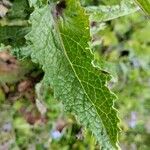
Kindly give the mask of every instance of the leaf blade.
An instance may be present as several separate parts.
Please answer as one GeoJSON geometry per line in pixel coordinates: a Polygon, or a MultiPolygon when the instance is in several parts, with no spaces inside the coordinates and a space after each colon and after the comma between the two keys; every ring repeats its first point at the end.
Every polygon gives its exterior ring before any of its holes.
{"type": "Polygon", "coordinates": [[[150,0],[135,0],[136,2],[147,15],[150,15],[150,0]]]}
{"type": "Polygon", "coordinates": [[[45,73],[45,78],[51,85],[54,90],[55,97],[62,100],[67,111],[72,112],[77,115],[81,123],[90,128],[104,149],[117,149],[117,136],[118,126],[117,128],[118,119],[116,113],[116,111],[113,107],[113,100],[116,98],[114,94],[112,94],[106,86],[109,76],[104,74],[97,69],[93,67],[91,63],[93,56],[90,52],[88,43],[90,40],[90,36],[88,16],[87,16],[82,8],[79,3],[73,0],[68,0],[66,5],[67,7],[63,13],[63,17],[58,16],[54,7],[51,8],[47,7],[42,8],[35,11],[31,18],[32,26],[32,31],[28,34],[27,39],[29,41],[33,44],[31,49],[33,49],[31,52],[32,59],[41,64],[45,73]],[[107,126],[109,122],[113,126],[107,126]],[[53,11],[53,15],[49,12],[53,11]]]}
{"type": "Polygon", "coordinates": [[[86,8],[86,9],[90,16],[90,20],[92,21],[103,22],[115,19],[119,17],[120,17],[131,14],[137,11],[138,9],[139,11],[139,8],[135,6],[133,2],[132,1],[128,1],[122,0],[120,4],[112,6],[106,6],[100,5],[102,6],[91,6],[86,8]]]}

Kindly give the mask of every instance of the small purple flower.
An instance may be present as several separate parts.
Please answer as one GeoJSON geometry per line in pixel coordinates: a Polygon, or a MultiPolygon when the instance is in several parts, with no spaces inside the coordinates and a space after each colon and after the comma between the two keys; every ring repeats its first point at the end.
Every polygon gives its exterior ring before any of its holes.
{"type": "Polygon", "coordinates": [[[135,112],[131,112],[131,116],[129,121],[129,125],[132,129],[133,128],[136,126],[137,120],[137,113],[135,112]]]}
{"type": "Polygon", "coordinates": [[[50,135],[51,135],[52,139],[60,139],[62,137],[62,133],[61,132],[57,130],[53,130],[50,135]]]}

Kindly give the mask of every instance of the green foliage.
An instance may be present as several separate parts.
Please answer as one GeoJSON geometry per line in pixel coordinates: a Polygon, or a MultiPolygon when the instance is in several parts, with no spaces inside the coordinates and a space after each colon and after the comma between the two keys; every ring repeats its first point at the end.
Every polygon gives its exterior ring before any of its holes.
{"type": "Polygon", "coordinates": [[[35,6],[33,7],[38,7],[44,5],[44,4],[48,4],[48,0],[29,0],[30,7],[35,6]]]}
{"type": "Polygon", "coordinates": [[[117,134],[118,126],[117,128],[118,119],[116,115],[116,110],[112,108],[115,97],[106,87],[106,83],[109,78],[107,74],[101,72],[97,69],[93,67],[91,62],[93,57],[90,51],[88,44],[90,40],[89,23],[88,18],[85,14],[84,11],[77,2],[71,0],[66,3],[67,8],[64,10],[63,14],[64,20],[59,16],[54,16],[57,14],[51,14],[50,12],[55,13],[56,10],[52,7],[46,7],[36,10],[32,15],[31,21],[32,25],[32,31],[28,34],[26,39],[32,43],[31,48],[32,49],[31,54],[32,60],[41,64],[45,73],[45,79],[49,82],[51,86],[54,90],[55,98],[63,101],[66,110],[72,112],[76,114],[81,123],[89,127],[89,128],[95,135],[97,139],[103,147],[110,149],[115,148],[117,139],[117,134]],[[108,121],[111,126],[108,126],[108,121]]]}
{"type": "Polygon", "coordinates": [[[5,45],[10,45],[15,47],[15,46],[19,47],[17,46],[21,46],[25,44],[25,40],[24,36],[28,33],[29,29],[28,27],[16,26],[4,26],[0,27],[0,43],[5,43],[5,45]]]}
{"type": "MultiPolygon", "coordinates": [[[[150,136],[149,131],[149,108],[149,103],[150,97],[149,90],[150,86],[149,82],[150,70],[149,62],[150,62],[149,56],[150,52],[149,39],[145,37],[149,36],[150,22],[147,20],[145,20],[145,17],[140,15],[140,13],[135,13],[135,14],[114,20],[110,22],[105,24],[105,28],[99,32],[98,31],[94,37],[100,37],[96,39],[101,41],[101,45],[95,45],[94,49],[100,53],[100,62],[96,63],[112,74],[117,72],[118,83],[113,84],[114,80],[112,81],[111,86],[114,92],[117,94],[118,98],[117,107],[119,111],[119,116],[122,120],[121,123],[122,131],[119,138],[120,144],[122,149],[132,149],[134,145],[134,147],[140,150],[149,150],[149,140],[150,136]],[[102,59],[106,59],[106,63],[103,67],[101,64],[102,59]],[[111,70],[108,65],[108,63],[111,67],[111,70]]],[[[115,76],[116,79],[116,73],[115,76]]]]}
{"type": "Polygon", "coordinates": [[[143,10],[146,14],[150,15],[150,0],[135,0],[137,3],[143,10]]]}
{"type": "Polygon", "coordinates": [[[31,11],[31,9],[30,9],[28,4],[28,0],[14,0],[13,3],[13,4],[7,15],[8,18],[11,19],[27,19],[28,18],[31,11]]]}
{"type": "Polygon", "coordinates": [[[93,5],[97,6],[98,5],[102,5],[100,4],[105,5],[115,5],[121,2],[121,0],[80,0],[82,5],[86,6],[93,5]]]}
{"type": "Polygon", "coordinates": [[[24,45],[25,44],[25,40],[24,37],[28,32],[29,28],[28,27],[28,23],[27,21],[29,17],[31,12],[31,8],[29,8],[28,1],[26,0],[14,0],[13,3],[8,5],[7,7],[11,7],[9,8],[7,13],[5,17],[4,15],[4,18],[0,19],[0,43],[2,43],[6,45],[10,45],[14,47],[19,47],[24,45]]]}
{"type": "MultiPolygon", "coordinates": [[[[116,93],[120,99],[116,107],[120,110],[119,115],[122,119],[121,126],[124,132],[129,133],[129,140],[127,135],[120,135],[121,148],[125,140],[129,150],[136,132],[142,137],[142,142],[139,141],[139,136],[135,135],[136,146],[143,145],[138,147],[140,150],[148,148],[147,141],[150,133],[146,133],[147,128],[145,127],[143,122],[138,122],[133,128],[124,118],[134,117],[137,112],[143,115],[148,114],[149,102],[149,96],[148,92],[149,82],[149,33],[150,25],[148,21],[146,22],[144,17],[140,17],[136,14],[130,15],[136,12],[140,9],[133,1],[117,0],[107,1],[87,0],[81,1],[82,7],[78,0],[28,0],[13,0],[8,6],[1,1],[0,5],[7,6],[8,11],[4,17],[0,20],[0,43],[2,43],[0,50],[4,50],[11,49],[11,53],[15,55],[18,59],[24,59],[17,63],[13,63],[4,58],[0,59],[0,80],[2,84],[0,90],[0,107],[2,112],[0,116],[0,133],[1,131],[0,141],[7,140],[14,139],[12,149],[29,149],[29,141],[38,149],[67,149],[100,149],[119,149],[118,144],[118,120],[117,113],[114,107],[114,101],[116,97],[110,90],[110,88],[116,93]],[[82,125],[90,129],[97,139],[89,136],[89,132],[84,133],[85,137],[84,142],[75,139],[76,134],[81,138],[82,134],[79,136],[77,132],[81,131],[81,126],[67,121],[71,127],[65,131],[66,135],[61,134],[60,140],[52,140],[49,132],[53,129],[53,122],[59,114],[61,108],[53,103],[52,98],[54,91],[54,98],[61,101],[64,105],[65,110],[74,114],[82,125]],[[30,94],[25,92],[19,91],[19,85],[15,86],[27,78],[33,82],[31,85],[27,82],[32,88],[30,94]],[[14,130],[7,134],[1,130],[1,126],[5,117],[8,122],[12,122],[14,130]],[[29,59],[38,64],[42,69],[44,73],[44,78],[42,82],[36,85],[36,91],[34,92],[35,83],[41,81],[41,70],[29,61],[29,59]],[[32,123],[38,119],[42,120],[45,115],[46,110],[46,117],[49,121],[42,126],[32,123]],[[116,18],[130,14],[129,17],[116,19],[116,18]],[[3,68],[9,68],[8,72],[3,72],[3,68]],[[38,89],[41,84],[43,93],[38,89]],[[25,110],[30,114],[23,112],[23,118],[21,112],[25,110]],[[96,141],[99,141],[99,146],[95,145],[96,141]],[[9,112],[5,111],[10,108],[9,112]],[[118,83],[114,84],[118,79],[118,83]],[[4,90],[7,94],[5,96],[4,90]],[[53,92],[49,89],[52,88],[53,92]]],[[[143,1],[137,0],[140,7],[149,15],[149,1],[143,1]]],[[[145,121],[149,120],[145,116],[145,121]]],[[[71,119],[74,123],[76,120],[71,119]]]]}
{"type": "Polygon", "coordinates": [[[136,12],[138,9],[132,1],[122,0],[120,4],[115,5],[111,6],[99,5],[101,6],[88,6],[86,9],[87,11],[90,15],[90,20],[93,21],[102,22],[110,20],[123,16],[136,12]]]}

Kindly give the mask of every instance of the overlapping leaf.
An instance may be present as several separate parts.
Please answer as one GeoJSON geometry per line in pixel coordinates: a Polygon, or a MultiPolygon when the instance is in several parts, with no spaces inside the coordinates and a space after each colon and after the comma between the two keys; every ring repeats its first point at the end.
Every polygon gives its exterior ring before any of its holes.
{"type": "Polygon", "coordinates": [[[143,10],[146,14],[150,15],[150,0],[135,0],[137,3],[143,10]]]}
{"type": "Polygon", "coordinates": [[[90,15],[90,19],[91,21],[95,21],[102,22],[110,20],[123,16],[136,12],[139,8],[136,6],[135,5],[132,1],[122,0],[120,4],[111,6],[106,6],[102,5],[98,6],[90,6],[86,8],[87,11],[90,15]]]}
{"type": "Polygon", "coordinates": [[[30,12],[31,9],[28,4],[28,1],[26,0],[14,0],[11,7],[8,12],[8,15],[7,16],[12,19],[14,19],[19,18],[24,19],[28,17],[31,11],[30,12]]]}
{"type": "Polygon", "coordinates": [[[28,27],[12,26],[0,26],[0,44],[2,43],[6,45],[17,46],[23,46],[21,45],[25,44],[25,40],[24,36],[28,33],[29,29],[28,27]]]}
{"type": "Polygon", "coordinates": [[[32,10],[31,9],[28,4],[28,1],[26,0],[14,0],[11,4],[9,1],[5,1],[1,3],[4,4],[1,6],[5,6],[8,9],[6,14],[2,17],[4,18],[0,18],[0,44],[2,43],[6,45],[10,45],[12,46],[19,47],[25,44],[25,40],[24,36],[28,33],[29,29],[28,24],[28,19],[32,10]]]}
{"type": "Polygon", "coordinates": [[[63,103],[66,110],[75,114],[80,122],[91,130],[96,137],[100,144],[101,148],[108,150],[117,149],[117,135],[118,129],[117,125],[118,121],[117,114],[116,110],[113,107],[113,102],[116,97],[106,86],[107,81],[110,77],[109,75],[101,72],[98,68],[94,68],[91,62],[92,62],[93,56],[90,51],[88,43],[90,40],[90,36],[89,21],[88,17],[85,13],[84,9],[80,6],[79,1],[75,0],[68,0],[62,4],[55,7],[55,5],[47,6],[35,10],[31,17],[32,29],[26,38],[29,42],[31,46],[30,50],[30,54],[33,61],[38,63],[43,66],[43,69],[45,73],[45,78],[50,84],[54,91],[55,98],[62,100],[63,103]]]}
{"type": "Polygon", "coordinates": [[[29,0],[29,3],[30,7],[36,7],[44,5],[42,4],[47,4],[48,2],[48,0],[29,0]]]}

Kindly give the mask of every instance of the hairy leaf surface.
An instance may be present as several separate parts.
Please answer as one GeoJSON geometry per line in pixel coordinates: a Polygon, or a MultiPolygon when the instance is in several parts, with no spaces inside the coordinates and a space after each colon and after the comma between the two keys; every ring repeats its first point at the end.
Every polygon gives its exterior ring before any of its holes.
{"type": "Polygon", "coordinates": [[[48,0],[29,0],[29,4],[31,8],[33,6],[36,7],[44,5],[42,4],[47,4],[48,2],[48,0]]]}
{"type": "Polygon", "coordinates": [[[84,9],[80,6],[79,1],[75,0],[67,0],[67,2],[62,5],[57,5],[55,8],[55,5],[47,6],[35,10],[31,17],[32,29],[26,38],[31,45],[30,53],[33,61],[38,63],[43,66],[43,70],[45,71],[45,78],[50,84],[54,91],[55,98],[62,100],[63,103],[66,110],[75,114],[80,122],[91,130],[96,137],[100,144],[101,148],[108,150],[117,149],[117,135],[118,129],[117,125],[118,121],[117,114],[116,110],[113,107],[113,101],[117,97],[106,87],[106,83],[110,78],[110,76],[93,67],[92,62],[93,56],[89,48],[88,42],[91,40],[90,37],[89,21],[88,17],[85,13],[84,9]],[[64,7],[57,7],[62,6],[64,7]]]}
{"type": "Polygon", "coordinates": [[[98,6],[90,6],[86,8],[87,11],[90,15],[90,19],[91,21],[95,21],[102,22],[110,20],[123,16],[128,15],[135,12],[139,9],[132,1],[122,0],[120,4],[111,6],[106,6],[102,5],[98,6]]]}

